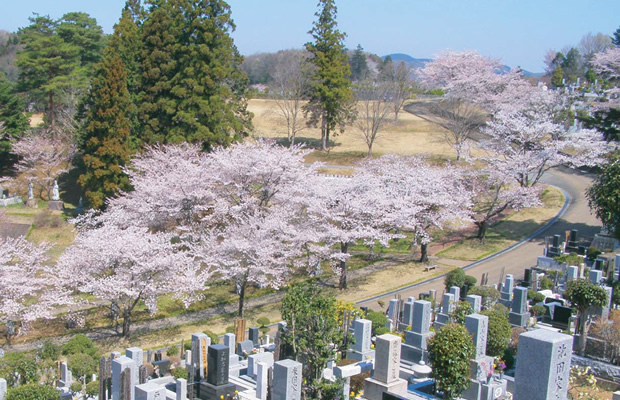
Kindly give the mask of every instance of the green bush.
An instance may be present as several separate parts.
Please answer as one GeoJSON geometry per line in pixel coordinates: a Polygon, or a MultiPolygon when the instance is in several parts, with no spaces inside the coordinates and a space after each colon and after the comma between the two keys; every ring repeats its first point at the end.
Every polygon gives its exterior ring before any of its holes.
{"type": "Polygon", "coordinates": [[[390,330],[386,328],[387,321],[387,317],[381,312],[374,311],[369,309],[366,315],[366,319],[370,320],[372,323],[372,335],[380,335],[388,332],[390,330]]]}
{"type": "Polygon", "coordinates": [[[58,400],[59,395],[55,388],[49,386],[33,383],[13,388],[8,390],[6,400],[58,400]]]}
{"type": "Polygon", "coordinates": [[[185,341],[184,344],[184,350],[191,350],[191,341],[185,341]]]}
{"type": "Polygon", "coordinates": [[[592,261],[596,259],[598,256],[599,255],[603,253],[597,248],[595,247],[589,247],[587,250],[586,255],[587,259],[592,261]]]}
{"type": "Polygon", "coordinates": [[[546,309],[544,306],[540,305],[535,305],[531,307],[530,311],[532,315],[532,316],[537,317],[542,316],[546,313],[546,309]]]}
{"type": "Polygon", "coordinates": [[[7,386],[12,387],[18,385],[23,385],[37,382],[39,378],[37,365],[34,359],[30,354],[12,352],[7,354],[2,358],[0,360],[0,377],[4,377],[7,381],[7,386]],[[19,373],[19,380],[16,379],[15,373],[19,373]]]}
{"type": "Polygon", "coordinates": [[[545,290],[552,290],[554,286],[553,280],[546,276],[545,276],[540,279],[539,284],[540,289],[545,290]]]}
{"type": "Polygon", "coordinates": [[[257,319],[257,324],[260,325],[259,330],[261,332],[265,335],[269,332],[270,328],[267,326],[271,323],[270,322],[269,318],[265,317],[261,317],[257,319]]]}
{"type": "Polygon", "coordinates": [[[504,361],[507,370],[514,368],[515,362],[515,358],[513,352],[510,348],[506,348],[508,349],[505,349],[504,354],[502,358],[504,361]]]}
{"type": "MultiPolygon", "coordinates": [[[[460,288],[465,284],[466,274],[461,268],[457,268],[452,270],[447,273],[444,279],[444,284],[447,292],[453,285],[460,288]]],[[[454,299],[457,301],[460,299],[454,299]]]]}
{"type": "Polygon", "coordinates": [[[214,345],[219,343],[219,336],[211,331],[207,330],[204,332],[211,340],[211,345],[214,345]]]}
{"type": "Polygon", "coordinates": [[[467,388],[469,384],[470,364],[470,359],[473,358],[475,351],[470,335],[463,325],[451,323],[441,328],[429,341],[428,345],[429,351],[429,360],[432,367],[432,375],[435,379],[438,389],[444,393],[444,399],[452,399],[459,396],[461,392],[467,388]]]}
{"type": "Polygon", "coordinates": [[[464,301],[458,301],[455,306],[454,310],[450,315],[453,321],[457,323],[463,324],[467,315],[473,314],[474,310],[473,311],[473,307],[470,302],[464,301]]]}
{"type": "Polygon", "coordinates": [[[486,354],[490,356],[494,356],[498,357],[503,355],[504,351],[509,345],[512,333],[511,326],[508,320],[508,310],[500,304],[496,304],[492,309],[480,313],[489,317],[486,354]]]}
{"type": "Polygon", "coordinates": [[[77,381],[75,381],[71,384],[70,389],[70,391],[75,394],[76,394],[82,391],[82,386],[81,382],[77,381]]]}
{"type": "Polygon", "coordinates": [[[66,356],[78,353],[88,354],[90,356],[95,359],[99,359],[99,352],[97,346],[89,338],[82,334],[76,335],[66,343],[62,347],[62,354],[66,356]]]}
{"type": "Polygon", "coordinates": [[[60,353],[60,347],[56,345],[49,339],[45,339],[42,343],[42,345],[37,351],[37,357],[41,360],[48,360],[55,361],[59,359],[60,353]]]}
{"type": "Polygon", "coordinates": [[[85,353],[77,353],[69,355],[67,364],[73,375],[75,379],[80,379],[85,376],[87,380],[90,380],[92,374],[97,373],[98,368],[99,364],[98,360],[85,353]]]}
{"type": "MultiPolygon", "coordinates": [[[[167,356],[177,356],[179,353],[179,347],[178,349],[177,345],[174,344],[169,346],[167,351],[166,352],[167,356]]],[[[190,342],[190,346],[191,348],[191,344],[190,342]]]]}
{"type": "Polygon", "coordinates": [[[225,330],[225,333],[234,333],[235,329],[234,331],[234,326],[227,326],[225,330]]]}
{"type": "Polygon", "coordinates": [[[543,302],[545,299],[545,295],[542,294],[532,290],[528,290],[528,294],[527,295],[528,299],[531,299],[535,304],[538,303],[543,302]]]}
{"type": "Polygon", "coordinates": [[[555,260],[561,263],[567,263],[568,265],[579,266],[583,261],[583,257],[580,256],[576,253],[572,252],[569,254],[565,254],[558,256],[554,257],[554,261],[555,260]]]}
{"type": "Polygon", "coordinates": [[[182,378],[187,380],[188,378],[188,370],[185,368],[184,368],[177,367],[170,370],[171,375],[176,379],[182,378]]]}
{"type": "Polygon", "coordinates": [[[468,293],[470,295],[478,295],[482,297],[482,309],[491,309],[496,302],[500,299],[500,292],[492,286],[475,286],[470,289],[468,293]]]}
{"type": "Polygon", "coordinates": [[[86,392],[87,398],[91,398],[94,399],[99,393],[99,382],[100,381],[97,380],[87,383],[86,388],[86,392]]]}

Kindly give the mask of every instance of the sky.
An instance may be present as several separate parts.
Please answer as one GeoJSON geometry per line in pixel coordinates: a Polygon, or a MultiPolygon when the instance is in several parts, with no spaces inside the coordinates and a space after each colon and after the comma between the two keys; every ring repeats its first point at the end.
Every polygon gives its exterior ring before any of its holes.
{"type": "MultiPolygon", "coordinates": [[[[394,53],[405,53],[417,58],[430,58],[444,50],[475,50],[485,56],[495,58],[512,67],[519,66],[532,72],[542,72],[544,68],[543,58],[548,49],[559,50],[567,46],[577,45],[587,32],[610,34],[620,27],[620,0],[336,0],[338,28],[347,34],[345,45],[353,50],[359,44],[367,51],[381,56],[394,53]]],[[[311,39],[308,33],[312,26],[317,8],[318,0],[228,0],[237,29],[232,35],[241,54],[246,55],[262,52],[273,52],[283,49],[300,48],[311,39]]],[[[11,32],[29,24],[28,18],[33,12],[59,19],[65,12],[84,11],[95,17],[106,33],[111,33],[114,25],[119,19],[124,0],[1,0],[0,28],[11,32]]]]}

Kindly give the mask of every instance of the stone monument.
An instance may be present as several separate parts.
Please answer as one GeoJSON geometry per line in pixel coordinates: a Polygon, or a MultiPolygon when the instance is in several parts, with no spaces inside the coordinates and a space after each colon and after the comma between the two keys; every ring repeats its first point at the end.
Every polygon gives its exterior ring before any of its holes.
{"type": "Polygon", "coordinates": [[[389,334],[384,334],[376,338],[376,355],[374,372],[372,377],[365,380],[364,387],[364,397],[369,400],[382,400],[383,393],[387,392],[397,395],[405,395],[407,392],[407,381],[400,378],[401,338],[397,336],[389,334]]]}
{"type": "Polygon", "coordinates": [[[355,343],[350,350],[347,351],[347,358],[359,361],[366,361],[369,359],[374,359],[375,355],[375,351],[371,349],[372,323],[370,320],[362,319],[358,319],[353,322],[355,343]]]}
{"type": "Polygon", "coordinates": [[[302,372],[302,364],[293,360],[285,360],[279,361],[274,364],[273,379],[273,389],[272,400],[301,400],[302,381],[303,379],[302,372]]]}
{"type": "Polygon", "coordinates": [[[48,204],[48,208],[51,210],[60,210],[60,211],[64,209],[64,203],[60,200],[59,193],[59,188],[56,180],[55,179],[52,191],[52,197],[48,204]]]}

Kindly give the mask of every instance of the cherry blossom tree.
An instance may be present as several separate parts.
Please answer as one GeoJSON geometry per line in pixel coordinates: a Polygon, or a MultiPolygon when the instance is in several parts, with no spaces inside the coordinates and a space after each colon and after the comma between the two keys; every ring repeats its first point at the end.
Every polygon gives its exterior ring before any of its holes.
{"type": "Polygon", "coordinates": [[[69,167],[69,162],[73,153],[73,149],[67,138],[56,135],[54,137],[43,134],[33,134],[23,137],[12,145],[12,152],[18,156],[17,170],[27,181],[32,182],[37,187],[41,197],[44,194],[50,200],[54,180],[63,173],[67,171],[69,167]]]}
{"type": "Polygon", "coordinates": [[[616,79],[620,78],[620,47],[611,47],[605,51],[594,54],[591,64],[595,71],[606,79],[616,79]]]}
{"type": "Polygon", "coordinates": [[[485,171],[480,169],[479,171],[473,171],[467,180],[468,185],[473,195],[472,200],[473,204],[471,209],[474,222],[478,229],[477,238],[481,240],[485,238],[487,229],[491,222],[503,212],[508,209],[515,211],[526,208],[540,207],[541,203],[539,197],[540,192],[537,187],[527,186],[524,187],[516,184],[510,175],[496,170],[485,171]]]}
{"type": "Polygon", "coordinates": [[[76,221],[78,229],[75,241],[63,254],[57,264],[59,275],[66,287],[79,292],[91,295],[98,301],[107,304],[112,314],[119,316],[123,321],[121,335],[127,339],[130,334],[132,312],[143,301],[149,312],[153,313],[157,312],[157,297],[161,295],[170,295],[182,301],[186,307],[201,297],[212,271],[194,260],[190,253],[181,248],[182,242],[177,245],[178,237],[169,232],[154,232],[144,227],[134,225],[129,216],[116,208],[99,215],[91,213],[76,221]]]}
{"type": "Polygon", "coordinates": [[[471,193],[464,184],[463,170],[450,165],[438,167],[431,166],[421,158],[392,155],[386,155],[374,160],[369,160],[363,163],[360,168],[362,177],[373,189],[368,191],[373,197],[374,201],[381,204],[380,209],[383,213],[383,225],[397,231],[413,231],[415,243],[421,244],[421,254],[420,261],[428,261],[428,245],[431,241],[433,230],[441,230],[451,226],[461,226],[470,220],[469,211],[471,204],[471,193]]]}
{"type": "Polygon", "coordinates": [[[67,292],[61,289],[54,267],[48,263],[47,253],[52,244],[44,243],[37,245],[23,238],[1,238],[0,243],[0,323],[5,324],[8,332],[11,336],[16,323],[21,323],[22,331],[26,330],[28,324],[40,318],[52,318],[54,306],[71,303],[67,292]]]}

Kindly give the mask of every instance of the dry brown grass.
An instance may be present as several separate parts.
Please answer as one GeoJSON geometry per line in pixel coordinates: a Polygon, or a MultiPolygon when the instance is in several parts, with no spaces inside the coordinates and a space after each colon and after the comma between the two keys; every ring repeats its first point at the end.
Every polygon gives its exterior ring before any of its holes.
{"type": "MultiPolygon", "coordinates": [[[[442,128],[435,124],[403,111],[399,115],[399,123],[390,123],[379,135],[373,147],[373,154],[378,155],[390,153],[398,154],[417,155],[427,154],[437,158],[454,159],[455,155],[454,151],[445,141],[442,128]]],[[[254,113],[254,136],[281,139],[286,139],[286,125],[283,118],[279,115],[274,101],[267,99],[254,99],[249,102],[249,110],[254,113]]],[[[367,152],[367,146],[360,131],[352,126],[347,126],[344,133],[338,133],[333,139],[335,144],[329,153],[357,153],[357,159],[363,158],[367,152]]],[[[315,144],[320,141],[320,130],[315,128],[306,128],[297,134],[299,141],[309,141],[315,144]]]]}

